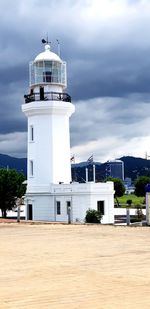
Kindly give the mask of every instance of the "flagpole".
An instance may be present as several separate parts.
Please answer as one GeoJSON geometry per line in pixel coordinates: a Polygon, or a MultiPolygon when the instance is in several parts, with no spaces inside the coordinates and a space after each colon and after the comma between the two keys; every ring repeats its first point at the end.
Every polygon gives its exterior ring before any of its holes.
{"type": "Polygon", "coordinates": [[[88,168],[86,168],[86,184],[88,181],[88,168]]]}
{"type": "Polygon", "coordinates": [[[96,180],[95,175],[95,163],[93,166],[93,182],[95,183],[96,180]]]}

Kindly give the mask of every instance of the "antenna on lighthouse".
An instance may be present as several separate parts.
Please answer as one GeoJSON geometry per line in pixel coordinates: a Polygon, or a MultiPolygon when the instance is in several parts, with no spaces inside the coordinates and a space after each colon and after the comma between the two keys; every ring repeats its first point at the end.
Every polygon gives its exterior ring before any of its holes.
{"type": "Polygon", "coordinates": [[[51,42],[49,42],[48,38],[48,34],[46,40],[44,39],[42,39],[42,43],[45,44],[51,44],[51,42]]]}
{"type": "Polygon", "coordinates": [[[42,43],[45,44],[48,42],[44,39],[42,39],[42,43]]]}
{"type": "Polygon", "coordinates": [[[57,42],[58,54],[60,58],[60,43],[58,39],[56,39],[57,42]]]}

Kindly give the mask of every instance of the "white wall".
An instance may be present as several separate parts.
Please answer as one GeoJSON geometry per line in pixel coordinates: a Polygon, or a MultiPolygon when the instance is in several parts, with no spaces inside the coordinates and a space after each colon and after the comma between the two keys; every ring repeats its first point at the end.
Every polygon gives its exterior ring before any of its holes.
{"type": "Polygon", "coordinates": [[[40,192],[36,193],[31,192],[26,194],[26,204],[33,204],[33,220],[44,220],[49,221],[68,222],[67,205],[67,201],[71,201],[71,221],[75,222],[79,221],[84,223],[86,212],[89,208],[97,210],[97,201],[104,201],[105,212],[102,219],[103,224],[114,224],[114,204],[113,195],[114,197],[113,182],[109,182],[105,183],[87,183],[81,184],[77,183],[56,185],[52,184],[49,188],[49,192],[40,194],[40,192]],[[56,207],[56,202],[60,200],[61,210],[61,214],[57,214],[56,207]]]}
{"type": "MultiPolygon", "coordinates": [[[[48,195],[38,195],[34,194],[36,195],[32,195],[32,199],[31,197],[27,197],[25,203],[26,201],[26,208],[28,203],[32,205],[32,208],[33,220],[38,221],[55,221],[54,204],[54,196],[48,195]]],[[[26,219],[28,219],[27,212],[26,210],[26,219]]]]}
{"type": "Polygon", "coordinates": [[[22,109],[28,118],[28,186],[27,191],[31,191],[30,188],[32,186],[46,186],[51,183],[58,184],[59,182],[70,183],[71,179],[70,152],[70,145],[69,122],[69,118],[74,111],[75,108],[73,104],[66,102],[46,101],[41,101],[39,102],[34,102],[22,105],[22,109]],[[30,141],[30,127],[33,126],[34,134],[34,141],[30,141]],[[31,159],[33,161],[33,165],[34,173],[33,178],[30,174],[30,163],[31,159]]]}

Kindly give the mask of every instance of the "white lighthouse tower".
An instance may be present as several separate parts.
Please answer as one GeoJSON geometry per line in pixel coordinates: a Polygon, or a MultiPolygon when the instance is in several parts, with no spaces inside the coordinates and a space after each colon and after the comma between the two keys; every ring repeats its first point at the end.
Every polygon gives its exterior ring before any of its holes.
{"type": "Polygon", "coordinates": [[[66,63],[61,60],[59,56],[50,51],[50,44],[45,44],[45,51],[39,54],[34,61],[30,63],[30,94],[25,96],[25,104],[21,107],[28,119],[28,191],[37,190],[39,191],[39,187],[45,190],[50,183],[56,184],[61,183],[70,183],[71,179],[70,154],[69,118],[75,109],[74,105],[71,102],[71,97],[66,93],[64,91],[67,86],[66,77],[66,63]]]}
{"type": "Polygon", "coordinates": [[[29,87],[30,93],[24,96],[26,101],[22,106],[22,110],[28,118],[28,138],[27,180],[27,188],[25,200],[26,202],[26,219],[32,220],[62,221],[67,222],[69,217],[70,222],[84,221],[87,208],[101,209],[103,213],[103,223],[114,223],[113,206],[113,183],[109,182],[104,184],[98,183],[71,183],[70,147],[69,118],[75,110],[74,106],[71,102],[71,97],[65,91],[67,86],[66,67],[66,63],[56,54],[51,51],[48,42],[45,42],[45,51],[39,54],[30,65],[30,83],[29,87]]]}

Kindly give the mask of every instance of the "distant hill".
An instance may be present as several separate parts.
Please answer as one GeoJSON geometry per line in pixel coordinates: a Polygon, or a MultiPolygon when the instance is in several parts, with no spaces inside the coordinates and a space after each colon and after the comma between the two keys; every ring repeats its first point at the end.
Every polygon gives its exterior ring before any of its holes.
{"type": "Polygon", "coordinates": [[[27,172],[27,159],[25,158],[15,158],[7,155],[1,154],[0,155],[0,168],[6,168],[15,169],[19,172],[23,172],[26,176],[27,172]]]}
{"type": "MultiPolygon", "coordinates": [[[[82,162],[78,164],[72,164],[71,168],[72,172],[72,180],[75,181],[81,182],[85,182],[86,178],[86,167],[88,167],[88,179],[89,181],[93,181],[93,165],[88,163],[89,162],[82,162]]],[[[106,163],[93,162],[93,163],[95,166],[96,181],[103,181],[106,177],[106,163]]]]}
{"type": "MultiPolygon", "coordinates": [[[[134,180],[139,176],[150,176],[150,160],[128,156],[123,156],[125,157],[117,158],[124,162],[125,177],[129,177],[133,180],[134,180]]],[[[0,154],[0,168],[13,168],[20,172],[21,170],[25,175],[26,176],[27,174],[27,159],[25,158],[17,158],[2,154],[0,154]]],[[[89,181],[93,181],[93,169],[92,164],[88,164],[87,162],[81,162],[77,164],[72,164],[72,178],[74,181],[85,182],[85,171],[86,167],[88,167],[89,173],[89,181]]],[[[106,177],[106,165],[107,163],[94,162],[96,169],[96,180],[99,181],[103,181],[106,177]]]]}
{"type": "MultiPolygon", "coordinates": [[[[128,156],[123,156],[125,157],[117,158],[124,162],[124,173],[125,177],[130,177],[133,181],[139,176],[150,176],[150,160],[128,156]]],[[[89,173],[89,181],[93,181],[93,170],[92,165],[88,165],[88,163],[86,162],[81,162],[83,163],[76,164],[72,164],[72,179],[76,181],[83,182],[85,181],[85,171],[86,167],[88,167],[89,173]]],[[[106,164],[108,163],[100,163],[94,162],[96,171],[96,180],[99,181],[103,181],[106,177],[106,164]]]]}
{"type": "Polygon", "coordinates": [[[135,179],[139,176],[150,176],[150,160],[148,160],[140,158],[128,156],[119,158],[124,162],[124,165],[125,177],[129,177],[134,180],[135,179]]]}

